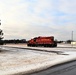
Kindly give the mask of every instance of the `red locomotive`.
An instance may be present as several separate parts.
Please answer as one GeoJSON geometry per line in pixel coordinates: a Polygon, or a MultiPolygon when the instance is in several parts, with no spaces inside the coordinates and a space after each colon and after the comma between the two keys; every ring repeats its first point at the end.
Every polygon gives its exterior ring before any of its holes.
{"type": "Polygon", "coordinates": [[[54,41],[54,36],[47,37],[43,37],[39,36],[41,37],[36,37],[28,41],[27,45],[30,46],[35,47],[39,46],[50,47],[57,47],[57,43],[58,42],[54,41]]]}

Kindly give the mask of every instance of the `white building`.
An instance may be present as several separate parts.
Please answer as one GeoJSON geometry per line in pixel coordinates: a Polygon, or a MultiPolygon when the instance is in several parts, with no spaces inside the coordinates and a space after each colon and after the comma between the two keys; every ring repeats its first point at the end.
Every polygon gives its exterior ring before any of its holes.
{"type": "Polygon", "coordinates": [[[71,42],[71,44],[76,45],[76,42],[71,42]]]}

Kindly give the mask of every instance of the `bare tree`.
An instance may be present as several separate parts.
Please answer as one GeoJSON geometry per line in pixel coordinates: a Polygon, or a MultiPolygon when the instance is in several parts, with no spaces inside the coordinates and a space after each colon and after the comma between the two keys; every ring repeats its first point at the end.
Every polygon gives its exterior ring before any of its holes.
{"type": "MultiPolygon", "coordinates": [[[[3,36],[3,32],[2,29],[0,29],[0,45],[3,45],[3,41],[2,41],[3,37],[2,37],[3,36]]],[[[1,22],[0,22],[0,25],[1,25],[1,22]]],[[[1,20],[0,20],[1,21],[1,20]]]]}

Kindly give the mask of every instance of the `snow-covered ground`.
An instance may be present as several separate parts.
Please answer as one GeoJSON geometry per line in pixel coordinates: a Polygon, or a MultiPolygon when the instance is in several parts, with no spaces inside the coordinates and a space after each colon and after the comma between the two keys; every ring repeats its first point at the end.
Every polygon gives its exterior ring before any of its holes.
{"type": "Polygon", "coordinates": [[[17,75],[21,74],[25,74],[27,75],[27,73],[31,73],[37,71],[45,69],[58,64],[73,60],[76,60],[76,50],[75,46],[74,48],[70,47],[72,48],[68,47],[66,48],[63,44],[63,46],[61,44],[60,46],[59,44],[57,48],[52,48],[36,47],[31,47],[33,49],[38,49],[36,50],[30,50],[27,48],[31,48],[29,47],[27,47],[24,43],[23,45],[19,44],[14,45],[10,44],[12,45],[6,45],[4,46],[15,47],[20,47],[20,49],[18,48],[8,48],[3,46],[2,49],[2,51],[0,53],[0,75],[10,75],[15,74],[13,75],[17,74],[17,75]],[[60,47],[62,46],[63,47],[65,48],[62,48],[60,47]],[[26,49],[21,49],[21,48],[25,48],[26,49]],[[40,50],[42,51],[37,51],[40,50]]]}

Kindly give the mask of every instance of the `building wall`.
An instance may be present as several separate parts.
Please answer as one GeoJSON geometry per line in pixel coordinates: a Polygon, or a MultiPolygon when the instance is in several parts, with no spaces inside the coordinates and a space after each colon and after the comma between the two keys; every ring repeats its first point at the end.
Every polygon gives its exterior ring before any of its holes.
{"type": "Polygon", "coordinates": [[[76,45],[76,42],[71,42],[71,44],[76,45]]]}

